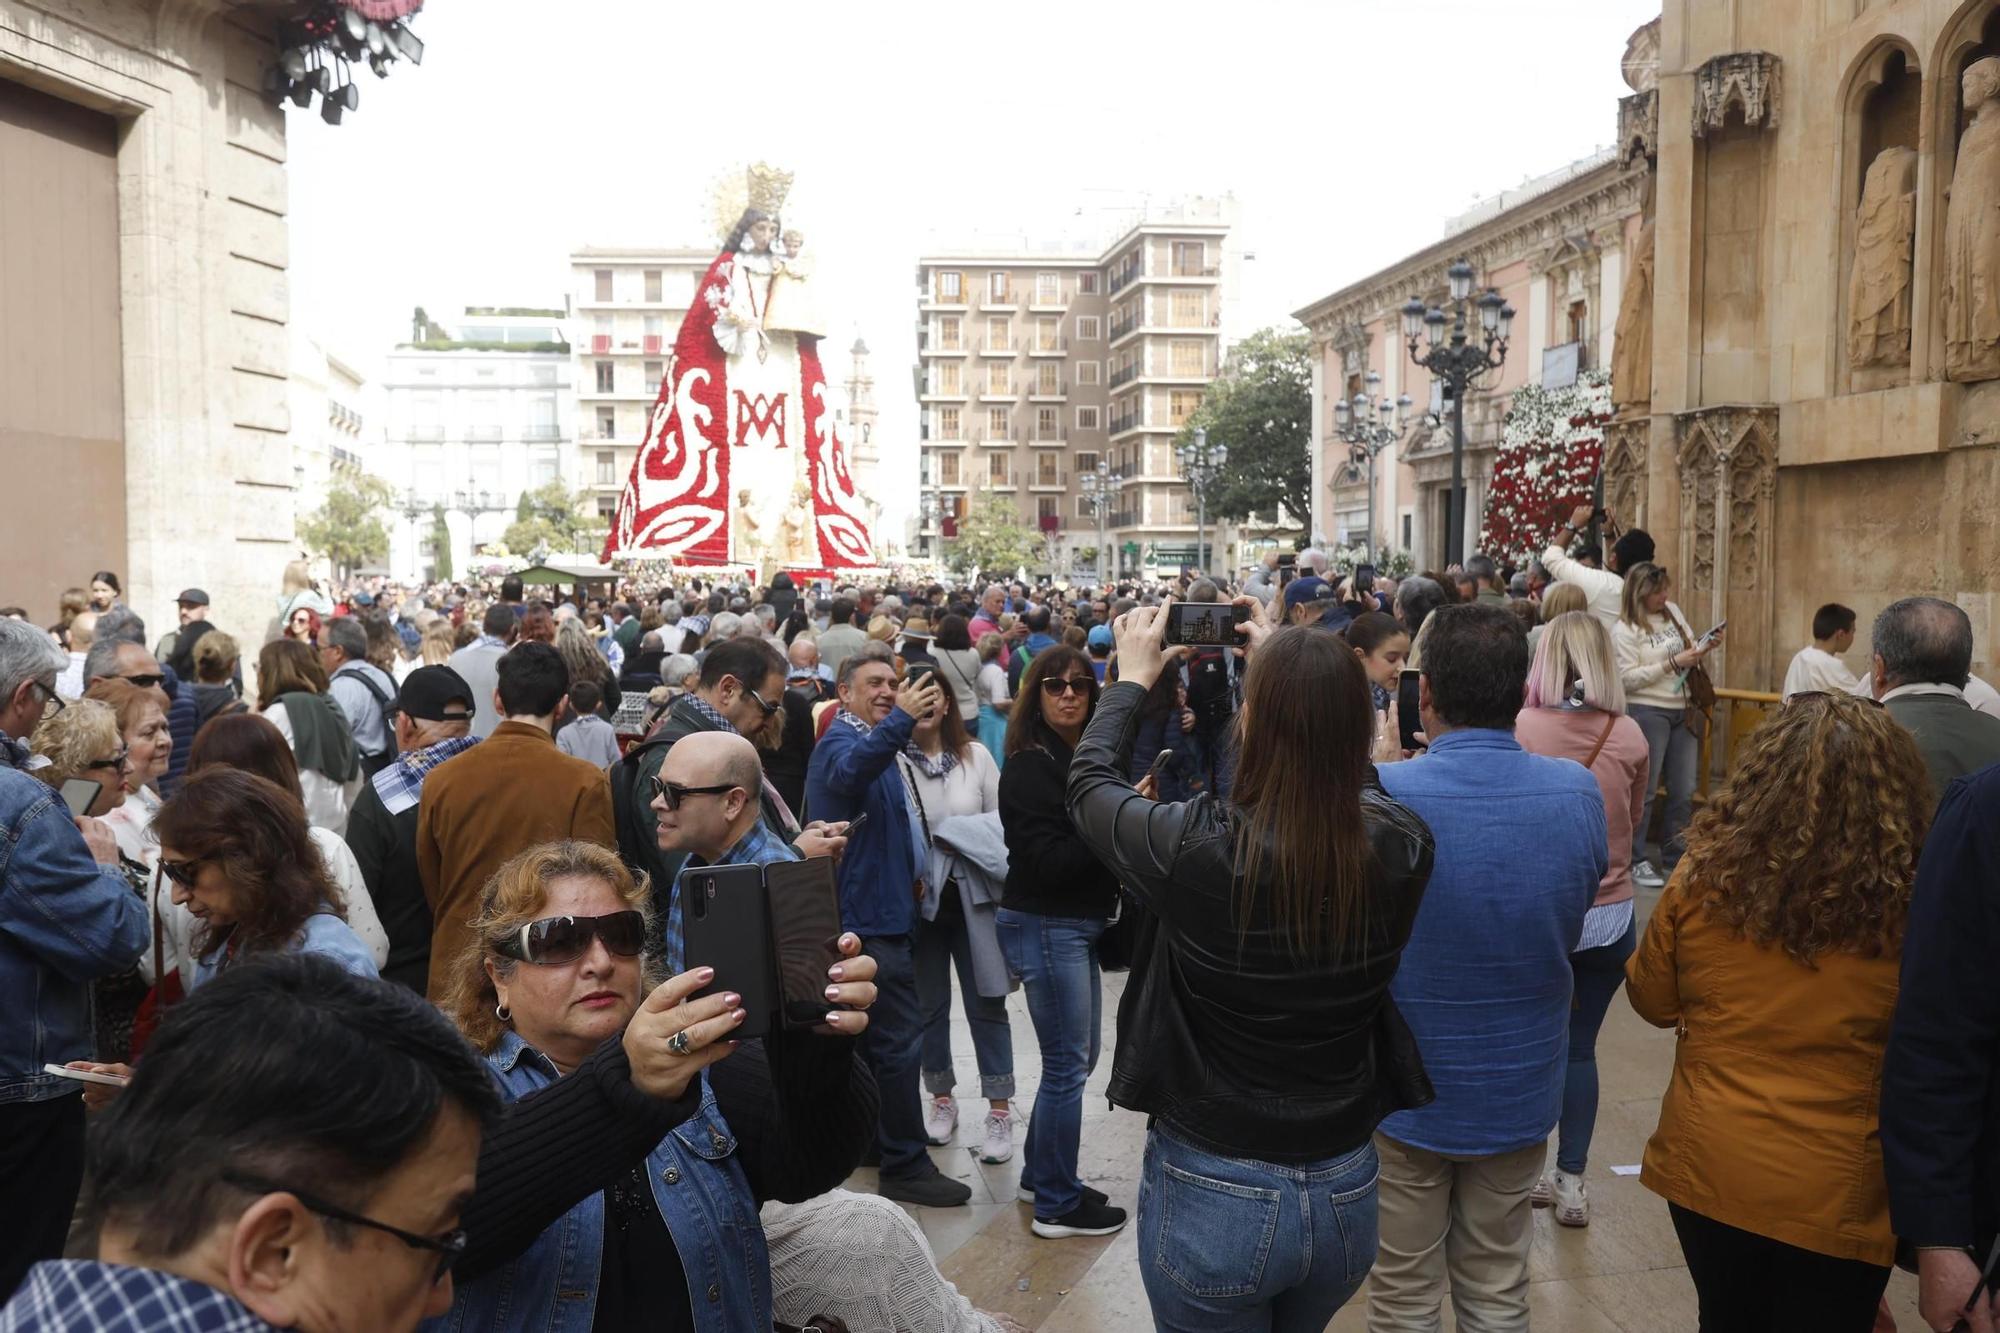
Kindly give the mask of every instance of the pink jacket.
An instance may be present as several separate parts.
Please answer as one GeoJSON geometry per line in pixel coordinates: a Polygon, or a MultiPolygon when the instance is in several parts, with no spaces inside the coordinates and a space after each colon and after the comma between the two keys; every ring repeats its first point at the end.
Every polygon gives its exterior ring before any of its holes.
{"type": "Polygon", "coordinates": [[[1598,906],[1632,899],[1635,890],[1630,871],[1634,829],[1643,809],[1649,764],[1648,746],[1640,727],[1627,716],[1607,714],[1596,709],[1524,708],[1517,717],[1515,739],[1529,753],[1583,763],[1604,736],[1603,746],[1589,767],[1600,788],[1606,812],[1609,861],[1594,904],[1598,906]],[[1613,721],[1608,737],[1605,730],[1607,721],[1613,721]]]}

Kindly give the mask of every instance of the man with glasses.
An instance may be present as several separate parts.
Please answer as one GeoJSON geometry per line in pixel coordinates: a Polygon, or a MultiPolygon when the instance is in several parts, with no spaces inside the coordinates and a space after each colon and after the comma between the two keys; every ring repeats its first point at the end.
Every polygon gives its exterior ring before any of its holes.
{"type": "MultiPolygon", "coordinates": [[[[138,960],[150,938],[148,915],[119,870],[117,847],[109,829],[97,819],[73,819],[57,793],[27,773],[32,758],[23,742],[40,722],[63,707],[55,686],[66,657],[39,628],[23,622],[0,619],[0,1016],[0,1191],[0,1300],[10,1293],[31,1263],[60,1255],[83,1174],[84,1116],[79,1083],[43,1073],[43,1064],[94,1059],[90,1015],[91,982],[124,972],[138,960]]],[[[117,782],[116,766],[105,779],[117,782]]]]}
{"type": "Polygon", "coordinates": [[[483,1134],[498,1119],[498,1097],[484,1064],[442,1015],[407,990],[350,976],[322,959],[277,956],[231,970],[175,1008],[130,1084],[100,1117],[86,1215],[99,1259],[41,1263],[0,1315],[0,1330],[178,1330],[241,1333],[269,1330],[413,1329],[422,1318],[445,1314],[453,1297],[452,1266],[468,1246],[460,1218],[472,1199],[483,1134]]]}

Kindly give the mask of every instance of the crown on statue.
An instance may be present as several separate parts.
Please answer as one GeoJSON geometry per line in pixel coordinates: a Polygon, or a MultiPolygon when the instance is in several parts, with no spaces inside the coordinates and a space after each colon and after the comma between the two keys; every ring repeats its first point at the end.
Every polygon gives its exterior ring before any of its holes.
{"type": "Polygon", "coordinates": [[[761,162],[746,168],[747,203],[750,207],[774,216],[780,213],[794,179],[794,174],[761,162]]]}

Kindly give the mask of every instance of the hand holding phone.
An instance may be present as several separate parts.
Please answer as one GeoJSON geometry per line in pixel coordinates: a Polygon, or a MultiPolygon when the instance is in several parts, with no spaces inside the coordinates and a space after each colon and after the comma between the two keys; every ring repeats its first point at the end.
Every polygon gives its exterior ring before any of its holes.
{"type": "Polygon", "coordinates": [[[1422,727],[1420,712],[1420,671],[1406,668],[1399,675],[1396,709],[1401,749],[1408,751],[1423,748],[1423,743],[1418,734],[1422,727]]]}
{"type": "Polygon", "coordinates": [[[124,1088],[130,1083],[130,1076],[84,1068],[75,1068],[46,1062],[43,1067],[44,1073],[80,1082],[114,1088],[124,1088]]]}
{"type": "Polygon", "coordinates": [[[73,817],[83,818],[99,798],[103,789],[103,783],[90,779],[73,777],[64,781],[60,789],[60,794],[73,817]]]}

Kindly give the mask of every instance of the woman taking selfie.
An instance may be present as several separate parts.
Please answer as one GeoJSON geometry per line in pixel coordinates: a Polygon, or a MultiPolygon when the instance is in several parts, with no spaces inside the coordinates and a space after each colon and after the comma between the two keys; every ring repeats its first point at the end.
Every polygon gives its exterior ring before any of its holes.
{"type": "Polygon", "coordinates": [[[1884,1057],[1898,990],[1900,956],[1918,855],[1934,809],[1928,772],[1912,737],[1874,700],[1809,692],[1794,696],[1749,736],[1730,783],[1691,823],[1680,869],[1655,906],[1629,970],[1628,996],[1641,1018],[1677,1030],[1674,1071],[1644,1155],[1641,1181],[1666,1200],[1698,1295],[1704,1329],[1797,1329],[1825,1333],[1868,1333],[1895,1257],[1878,1117],[1884,1057]]]}
{"type": "Polygon", "coordinates": [[[1009,722],[998,802],[1008,856],[1008,873],[995,927],[1009,967],[1022,981],[1041,1053],[1042,1075],[1023,1145],[1021,1197],[1034,1201],[1033,1232],[1045,1238],[1111,1234],[1124,1226],[1127,1213],[1081,1182],[1078,1172],[1084,1086],[1097,1061],[1101,1042],[1102,990],[1097,945],[1117,902],[1117,881],[1072,824],[1064,804],[1064,787],[1075,747],[1094,708],[1099,686],[1087,658],[1071,647],[1057,646],[1039,651],[1025,670],[1009,722]]]}
{"type": "Polygon", "coordinates": [[[1170,606],[1134,609],[1114,622],[1121,680],[1107,689],[1068,769],[1068,811],[1082,839],[1147,911],[1121,1008],[1110,1100],[1151,1117],[1139,1196],[1141,1274],[1160,1329],[1321,1329],[1362,1282],[1375,1258],[1377,1156],[1371,1133],[1387,1113],[1432,1099],[1415,1042],[1388,994],[1432,868],[1429,828],[1377,786],[1370,758],[1378,727],[1361,661],[1346,640],[1313,626],[1268,631],[1254,598],[1239,599],[1252,609],[1231,802],[1156,803],[1126,782],[1132,741],[1145,693],[1182,654],[1161,644],[1170,606]]]}

